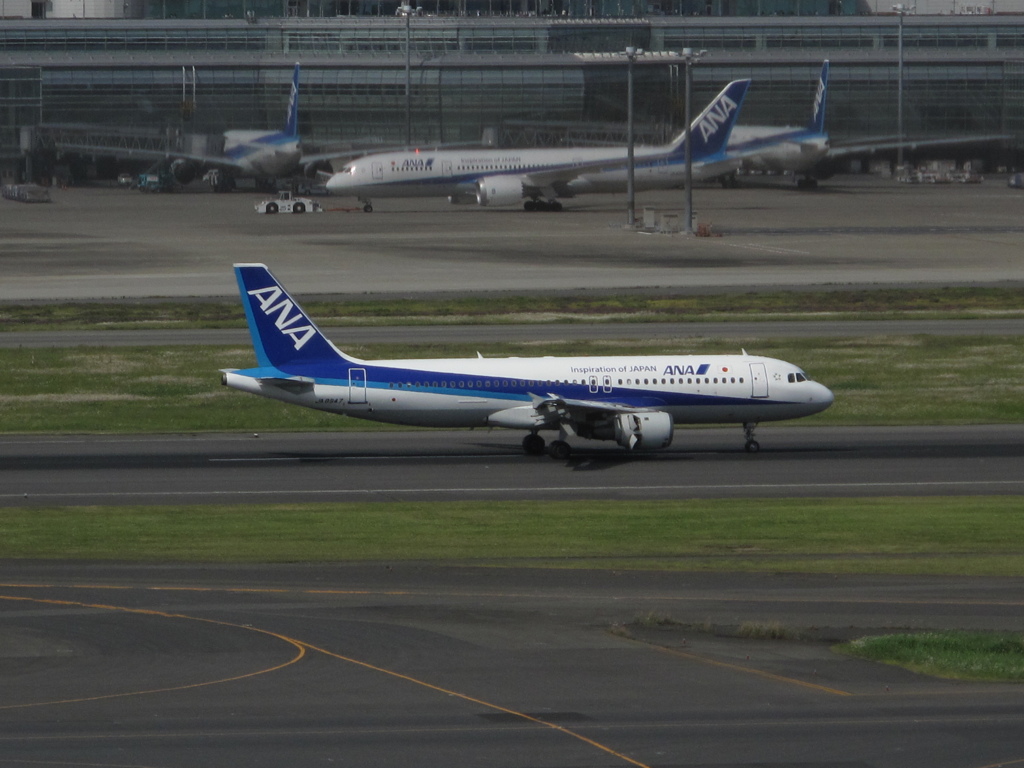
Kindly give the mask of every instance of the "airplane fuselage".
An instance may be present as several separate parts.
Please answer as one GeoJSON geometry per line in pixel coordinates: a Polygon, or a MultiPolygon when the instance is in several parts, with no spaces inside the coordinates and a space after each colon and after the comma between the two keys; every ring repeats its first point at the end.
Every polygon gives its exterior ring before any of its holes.
{"type": "Polygon", "coordinates": [[[665,411],[675,424],[744,423],[799,418],[825,410],[833,401],[831,390],[807,378],[801,369],[784,361],[758,356],[676,355],[569,358],[485,358],[343,362],[326,375],[322,370],[303,383],[300,371],[292,371],[290,380],[268,385],[268,371],[261,369],[225,373],[225,383],[230,387],[319,410],[375,421],[414,426],[453,427],[503,426],[530,429],[531,403],[538,397],[556,396],[567,401],[583,401],[616,407],[665,411]]]}
{"type": "MultiPolygon", "coordinates": [[[[350,163],[327,182],[328,189],[335,195],[353,195],[361,199],[403,197],[438,196],[474,199],[489,180],[500,178],[514,184],[518,178],[547,171],[608,162],[610,167],[582,172],[570,181],[552,183],[550,193],[565,197],[588,193],[623,193],[627,184],[627,152],[623,147],[611,149],[580,148],[572,150],[560,149],[395,152],[369,156],[350,163]]],[[[635,190],[664,189],[679,186],[684,182],[685,164],[682,154],[668,154],[664,147],[637,147],[635,154],[635,190]]],[[[694,180],[716,177],[736,169],[737,164],[723,158],[692,165],[694,180]]],[[[529,195],[524,192],[515,201],[529,195]]]]}

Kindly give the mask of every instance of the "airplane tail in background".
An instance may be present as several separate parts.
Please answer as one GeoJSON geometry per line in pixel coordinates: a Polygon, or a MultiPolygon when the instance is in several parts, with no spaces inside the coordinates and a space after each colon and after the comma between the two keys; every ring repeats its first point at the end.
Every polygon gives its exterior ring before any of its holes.
{"type": "MultiPolygon", "coordinates": [[[[718,154],[724,151],[751,81],[745,79],[730,82],[691,124],[690,132],[693,140],[692,159],[698,160],[718,154]]],[[[685,150],[686,131],[683,131],[672,144],[669,154],[682,154],[685,150]]]]}
{"type": "Polygon", "coordinates": [[[348,359],[330,342],[294,299],[287,292],[264,264],[234,264],[237,280],[259,367],[285,369],[291,372],[313,373],[319,365],[348,359]]]}
{"type": "Polygon", "coordinates": [[[298,137],[298,119],[297,117],[298,105],[300,70],[300,63],[296,62],[294,70],[291,88],[286,122],[282,132],[285,136],[292,137],[298,137]]]}
{"type": "Polygon", "coordinates": [[[812,116],[807,129],[817,134],[824,134],[825,130],[825,124],[827,93],[829,74],[829,60],[825,60],[823,63],[813,104],[812,116]]]}

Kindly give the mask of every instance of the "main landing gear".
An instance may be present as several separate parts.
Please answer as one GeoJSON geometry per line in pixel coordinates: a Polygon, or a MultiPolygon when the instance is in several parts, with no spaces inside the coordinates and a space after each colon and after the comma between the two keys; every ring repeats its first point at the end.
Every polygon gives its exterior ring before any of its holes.
{"type": "Polygon", "coordinates": [[[570,444],[566,441],[561,439],[553,441],[550,446],[546,446],[545,439],[535,432],[532,432],[525,436],[522,442],[523,449],[529,455],[542,455],[546,452],[554,459],[562,461],[566,460],[570,457],[572,450],[570,444]]]}
{"type": "Polygon", "coordinates": [[[538,434],[533,432],[526,435],[522,441],[522,445],[525,452],[530,455],[543,455],[545,448],[545,439],[538,434]]]}
{"type": "Polygon", "coordinates": [[[556,200],[547,201],[536,199],[531,199],[524,202],[524,210],[528,212],[544,211],[551,212],[559,212],[563,210],[562,204],[556,200]]]}
{"type": "Polygon", "coordinates": [[[745,450],[749,453],[757,453],[760,449],[760,445],[754,438],[754,431],[757,425],[756,422],[743,423],[744,434],[746,439],[745,450]]]}

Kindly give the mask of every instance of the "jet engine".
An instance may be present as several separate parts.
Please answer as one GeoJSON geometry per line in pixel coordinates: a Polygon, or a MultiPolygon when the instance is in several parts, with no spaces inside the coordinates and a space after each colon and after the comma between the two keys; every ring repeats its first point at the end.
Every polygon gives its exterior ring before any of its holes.
{"type": "Polygon", "coordinates": [[[188,160],[182,159],[175,159],[170,166],[170,170],[175,180],[182,185],[190,184],[197,177],[199,169],[197,164],[188,160]]]}
{"type": "Polygon", "coordinates": [[[629,413],[617,414],[614,419],[614,428],[615,440],[619,445],[632,450],[654,450],[669,447],[673,438],[673,423],[670,415],[662,411],[642,411],[629,413]]]}
{"type": "Polygon", "coordinates": [[[501,206],[518,204],[524,195],[522,182],[519,178],[511,176],[495,176],[481,179],[478,183],[476,199],[478,204],[482,206],[501,206]]]}

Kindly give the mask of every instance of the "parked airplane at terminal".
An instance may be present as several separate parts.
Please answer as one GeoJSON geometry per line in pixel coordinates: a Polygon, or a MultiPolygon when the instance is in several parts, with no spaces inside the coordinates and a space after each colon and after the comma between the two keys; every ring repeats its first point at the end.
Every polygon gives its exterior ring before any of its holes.
{"type": "Polygon", "coordinates": [[[216,192],[233,190],[236,177],[254,177],[259,188],[276,189],[277,178],[293,176],[299,169],[302,153],[299,141],[297,113],[298,107],[300,64],[295,64],[285,125],[280,131],[228,130],[223,133],[220,151],[174,154],[169,168],[178,183],[187,184],[203,173],[216,192]]]}
{"type": "Polygon", "coordinates": [[[749,354],[579,357],[362,360],[345,354],[329,341],[264,264],[235,264],[235,272],[258,363],[256,368],[222,370],[223,385],[288,403],[357,418],[404,425],[451,428],[487,426],[526,430],[522,448],[531,455],[545,452],[542,430],[559,432],[548,451],[557,459],[569,458],[572,437],[611,440],[628,450],[661,449],[672,444],[674,424],[741,423],[746,434],[746,451],[758,451],[753,429],[760,422],[804,417],[828,409],[834,394],[788,362],[749,354]]]}
{"type": "MultiPolygon", "coordinates": [[[[627,190],[627,146],[599,148],[406,151],[372,154],[351,162],[327,181],[327,188],[333,195],[354,195],[365,204],[364,210],[371,212],[373,198],[447,196],[451,202],[474,202],[485,207],[515,205],[525,198],[525,210],[561,210],[559,199],[586,193],[621,193],[627,190]]],[[[751,80],[737,80],[728,85],[693,122],[692,178],[712,180],[738,167],[724,152],[751,80]]],[[[672,188],[685,183],[685,130],[666,146],[638,147],[635,151],[635,190],[672,188]]]]}
{"type": "MultiPolygon", "coordinates": [[[[829,61],[825,60],[822,66],[812,108],[811,117],[806,127],[785,127],[736,125],[731,134],[726,153],[740,160],[740,169],[747,171],[772,172],[789,172],[801,177],[798,182],[800,187],[815,187],[819,178],[827,178],[830,174],[822,164],[829,152],[829,137],[824,128],[829,70],[829,61]]],[[[723,186],[735,186],[735,173],[723,177],[723,186]]]]}
{"type": "MultiPolygon", "coordinates": [[[[818,181],[832,177],[842,162],[858,158],[875,157],[902,149],[910,151],[933,153],[940,148],[978,146],[1011,138],[1007,135],[980,135],[922,139],[887,136],[864,137],[838,142],[830,137],[825,129],[825,122],[830,65],[827,59],[822,65],[808,124],[804,127],[734,126],[726,153],[737,162],[740,171],[793,174],[801,189],[814,189],[818,181]]],[[[723,187],[737,186],[736,172],[721,176],[723,187]]]]}

